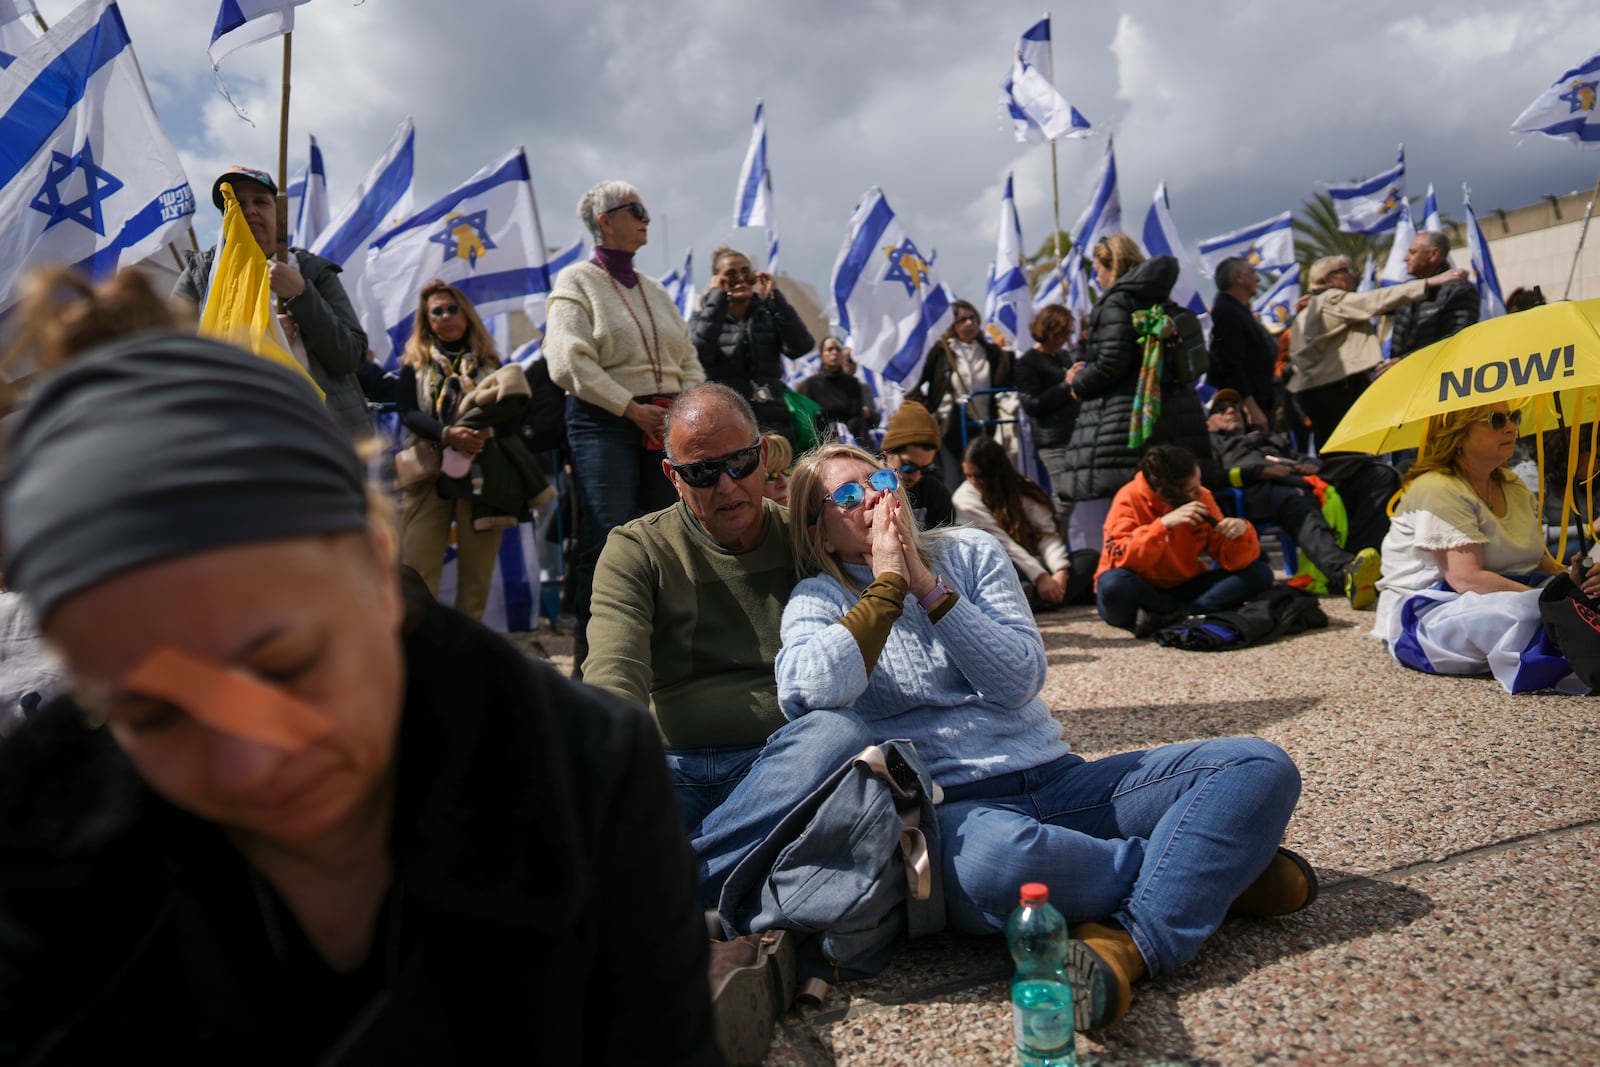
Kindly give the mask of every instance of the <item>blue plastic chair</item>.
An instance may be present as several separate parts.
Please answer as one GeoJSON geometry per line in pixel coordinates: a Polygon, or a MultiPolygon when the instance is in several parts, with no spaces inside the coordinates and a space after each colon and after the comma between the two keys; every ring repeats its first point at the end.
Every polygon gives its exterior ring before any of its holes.
{"type": "MultiPolygon", "coordinates": [[[[1272,522],[1251,520],[1260,540],[1272,535],[1278,539],[1286,577],[1293,577],[1299,568],[1298,549],[1291,535],[1282,527],[1272,522]]],[[[1245,503],[1243,490],[1236,487],[1230,487],[1228,493],[1233,502],[1234,515],[1245,518],[1245,503]]]]}

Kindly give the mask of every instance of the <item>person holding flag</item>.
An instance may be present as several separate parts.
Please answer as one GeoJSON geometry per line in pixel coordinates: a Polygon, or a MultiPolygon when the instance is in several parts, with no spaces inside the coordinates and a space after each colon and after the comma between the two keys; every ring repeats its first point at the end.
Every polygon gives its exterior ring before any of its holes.
{"type": "MultiPolygon", "coordinates": [[[[338,276],[340,269],[336,264],[301,248],[289,248],[292,259],[274,259],[278,246],[276,204],[277,184],[268,172],[257,168],[235,165],[213,182],[212,199],[219,210],[224,210],[223,183],[231,185],[250,233],[269,262],[268,275],[271,293],[281,301],[280,321],[292,354],[322,392],[331,415],[352,438],[362,438],[374,432],[366,401],[356,374],[367,356],[367,337],[338,276]]],[[[171,294],[202,308],[209,292],[220,245],[185,253],[185,266],[171,294]]]]}

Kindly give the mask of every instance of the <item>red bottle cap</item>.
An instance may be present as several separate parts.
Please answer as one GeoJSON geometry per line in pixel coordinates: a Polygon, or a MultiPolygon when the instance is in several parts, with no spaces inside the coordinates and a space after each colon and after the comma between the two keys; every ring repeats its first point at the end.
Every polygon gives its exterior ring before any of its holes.
{"type": "Polygon", "coordinates": [[[1025,906],[1043,904],[1048,902],[1048,888],[1045,884],[1035,882],[1022,885],[1021,890],[1021,904],[1025,906]]]}

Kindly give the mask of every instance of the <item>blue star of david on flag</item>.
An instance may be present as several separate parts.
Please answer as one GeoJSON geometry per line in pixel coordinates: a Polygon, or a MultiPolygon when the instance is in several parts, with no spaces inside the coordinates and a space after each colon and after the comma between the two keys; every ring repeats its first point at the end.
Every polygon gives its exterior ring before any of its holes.
{"type": "Polygon", "coordinates": [[[899,282],[904,285],[908,296],[914,296],[929,277],[928,263],[915,246],[908,236],[897,246],[887,246],[883,250],[891,265],[884,276],[884,282],[899,282]]]}
{"type": "Polygon", "coordinates": [[[487,251],[496,247],[487,230],[487,208],[468,214],[452,214],[445,219],[443,230],[428,237],[429,242],[440,244],[444,248],[443,261],[448,262],[453,259],[466,259],[474,268],[479,258],[487,251]]]}
{"type": "Polygon", "coordinates": [[[1597,91],[1600,87],[1600,80],[1595,81],[1577,82],[1572,85],[1566,93],[1560,94],[1559,99],[1570,105],[1570,113],[1576,113],[1582,111],[1592,111],[1596,110],[1597,91]]]}
{"type": "Polygon", "coordinates": [[[103,237],[105,233],[102,202],[123,188],[123,182],[95,163],[91,144],[87,142],[74,157],[55,151],[51,151],[51,159],[44,184],[29,206],[49,216],[46,231],[65,220],[75,221],[103,237]],[[83,178],[83,194],[71,200],[63,198],[63,187],[69,178],[81,172],[83,178]]]}

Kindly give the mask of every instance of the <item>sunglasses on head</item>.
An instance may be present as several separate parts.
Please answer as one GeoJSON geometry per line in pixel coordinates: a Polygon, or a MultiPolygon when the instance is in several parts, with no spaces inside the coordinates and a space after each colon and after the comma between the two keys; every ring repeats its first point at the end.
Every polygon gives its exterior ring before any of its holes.
{"type": "Polygon", "coordinates": [[[875,491],[888,491],[896,489],[899,484],[898,474],[891,470],[879,470],[872,473],[864,483],[860,481],[852,481],[839,486],[831,492],[830,499],[841,511],[850,512],[865,502],[868,487],[875,491]]]}
{"type": "Polygon", "coordinates": [[[440,318],[452,316],[459,314],[461,309],[458,304],[451,304],[435,306],[429,309],[429,313],[432,318],[440,318]]]}
{"type": "Polygon", "coordinates": [[[1521,424],[1522,415],[1521,411],[1502,412],[1496,411],[1483,417],[1480,421],[1488,424],[1496,432],[1503,430],[1508,423],[1519,428],[1521,424]]]}
{"type": "Polygon", "coordinates": [[[612,214],[627,209],[637,221],[649,221],[649,214],[642,203],[635,201],[617,205],[604,214],[612,214]]]}
{"type": "Polygon", "coordinates": [[[679,464],[675,463],[670,464],[672,470],[690,486],[697,489],[707,489],[715,486],[724,472],[734,481],[743,480],[760,466],[760,441],[752,445],[721,457],[679,464]]]}

